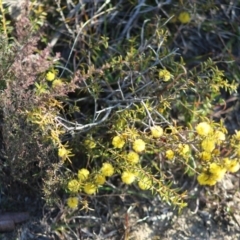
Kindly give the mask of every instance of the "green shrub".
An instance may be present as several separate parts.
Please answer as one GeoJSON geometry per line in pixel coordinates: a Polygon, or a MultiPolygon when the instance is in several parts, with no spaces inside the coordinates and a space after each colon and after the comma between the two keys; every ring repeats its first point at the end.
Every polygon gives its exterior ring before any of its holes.
{"type": "MultiPolygon", "coordinates": [[[[239,168],[239,132],[232,136],[228,135],[223,123],[214,122],[211,116],[212,104],[217,102],[223,88],[230,93],[237,91],[237,83],[227,81],[224,72],[220,70],[214,61],[210,59],[191,69],[187,68],[183,58],[179,58],[177,50],[171,50],[168,44],[170,37],[166,20],[157,18],[141,22],[134,28],[131,37],[125,38],[129,29],[117,29],[119,39],[113,39],[112,34],[91,28],[87,25],[96,18],[107,14],[116,9],[106,5],[108,8],[94,14],[80,26],[75,26],[77,30],[70,52],[79,50],[81,57],[74,58],[75,65],[69,63],[70,57],[64,65],[57,56],[52,58],[49,46],[40,51],[37,46],[41,38],[36,35],[28,18],[22,16],[16,23],[16,34],[17,44],[8,45],[7,39],[1,38],[3,42],[1,52],[1,70],[2,91],[1,96],[1,108],[3,112],[3,138],[6,149],[5,168],[11,172],[9,177],[27,184],[37,185],[39,181],[46,201],[51,202],[60,196],[59,191],[67,198],[67,205],[71,208],[77,208],[79,198],[84,207],[86,203],[80,198],[82,194],[93,195],[100,191],[104,191],[104,184],[114,178],[120,179],[119,188],[127,184],[159,195],[163,201],[180,208],[185,207],[188,194],[181,186],[180,176],[196,179],[200,185],[214,185],[222,180],[226,173],[236,172],[239,168]],[[231,151],[223,154],[223,149],[231,149],[231,151]],[[34,32],[27,40],[29,32],[34,32]]],[[[191,20],[186,12],[177,19],[185,25],[191,20]]],[[[64,22],[71,33],[72,22],[64,22]]]]}

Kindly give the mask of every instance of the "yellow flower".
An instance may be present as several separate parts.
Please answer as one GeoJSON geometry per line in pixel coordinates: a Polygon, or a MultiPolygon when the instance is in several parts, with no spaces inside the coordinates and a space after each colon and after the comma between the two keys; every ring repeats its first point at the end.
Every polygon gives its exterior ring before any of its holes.
{"type": "Polygon", "coordinates": [[[238,171],[240,167],[239,161],[235,160],[232,160],[230,166],[228,166],[228,170],[229,172],[234,173],[238,171]]]}
{"type": "Polygon", "coordinates": [[[89,171],[87,169],[83,168],[79,170],[78,171],[78,176],[79,180],[83,181],[87,179],[89,175],[89,171]]]}
{"type": "Polygon", "coordinates": [[[209,167],[208,171],[205,171],[199,175],[197,179],[200,185],[211,185],[209,186],[215,185],[218,181],[222,180],[225,174],[227,169],[223,166],[218,165],[220,164],[215,163],[211,163],[209,167]]]}
{"type": "Polygon", "coordinates": [[[162,136],[163,134],[163,128],[162,128],[159,126],[155,126],[150,128],[152,136],[155,138],[158,138],[162,136]]]}
{"type": "Polygon", "coordinates": [[[189,13],[185,11],[183,12],[181,12],[178,17],[178,20],[183,24],[189,23],[191,19],[191,17],[189,13]]]}
{"type": "Polygon", "coordinates": [[[178,149],[179,154],[182,156],[183,156],[187,155],[190,151],[190,149],[189,145],[185,144],[179,144],[178,149]]]}
{"type": "Polygon", "coordinates": [[[54,73],[50,71],[50,73],[49,71],[46,75],[46,80],[49,81],[53,81],[55,78],[55,74],[54,73]]]}
{"type": "Polygon", "coordinates": [[[61,158],[66,158],[66,157],[68,153],[67,149],[63,147],[62,147],[58,149],[58,156],[61,158]]]}
{"type": "Polygon", "coordinates": [[[142,139],[138,139],[134,141],[133,146],[134,151],[139,152],[141,152],[145,150],[145,143],[142,139]]]}
{"type": "Polygon", "coordinates": [[[94,184],[90,183],[87,183],[85,184],[83,189],[85,193],[90,195],[94,194],[97,190],[97,188],[94,184]]]}
{"type": "Polygon", "coordinates": [[[106,180],[105,176],[104,176],[100,174],[99,174],[97,175],[96,175],[95,179],[95,183],[98,185],[103,185],[106,181],[106,180]]]}
{"type": "Polygon", "coordinates": [[[84,141],[85,146],[89,148],[90,149],[92,149],[96,147],[96,143],[92,140],[88,139],[84,141]]]}
{"type": "Polygon", "coordinates": [[[112,141],[112,145],[116,148],[123,148],[123,147],[125,144],[125,142],[123,138],[119,136],[115,136],[112,141]]]}
{"type": "Polygon", "coordinates": [[[207,136],[212,133],[213,130],[211,126],[206,122],[202,122],[200,123],[196,126],[196,130],[199,135],[202,136],[207,136]]]}
{"type": "Polygon", "coordinates": [[[211,153],[207,152],[203,151],[205,152],[201,152],[200,154],[200,158],[205,161],[207,161],[211,160],[211,156],[212,158],[211,153]]]}
{"type": "Polygon", "coordinates": [[[133,183],[136,177],[137,176],[133,173],[128,171],[124,171],[121,176],[122,182],[126,183],[124,184],[129,184],[133,183]]]}
{"type": "Polygon", "coordinates": [[[59,87],[63,85],[63,81],[61,79],[57,79],[52,82],[52,87],[55,88],[59,87]]]}
{"type": "Polygon", "coordinates": [[[78,198],[76,197],[71,197],[67,199],[67,203],[68,207],[72,208],[73,209],[77,208],[78,206],[78,198]]]}
{"type": "MultiPolygon", "coordinates": [[[[63,146],[59,148],[58,151],[58,155],[61,159],[62,157],[62,160],[65,160],[70,157],[74,155],[70,152],[73,150],[69,149],[68,149],[63,146]]],[[[53,140],[55,136],[52,134],[53,140]]],[[[64,146],[68,147],[67,145],[64,146]]]]}
{"type": "Polygon", "coordinates": [[[203,140],[201,144],[202,149],[206,152],[207,152],[211,153],[214,149],[215,147],[215,142],[214,140],[210,138],[207,138],[203,140]]]}
{"type": "Polygon", "coordinates": [[[72,192],[78,192],[80,187],[80,185],[78,181],[74,179],[72,181],[71,179],[68,183],[68,189],[72,192]]]}
{"type": "Polygon", "coordinates": [[[143,177],[143,178],[139,180],[138,185],[140,189],[145,190],[149,190],[147,189],[151,188],[152,184],[152,181],[147,177],[143,177]]]}
{"type": "Polygon", "coordinates": [[[238,171],[240,167],[239,161],[237,159],[231,160],[229,158],[225,158],[224,161],[224,165],[229,172],[234,173],[238,171]]]}
{"type": "Polygon", "coordinates": [[[109,177],[113,175],[114,173],[114,169],[112,165],[113,164],[107,163],[103,163],[102,168],[100,170],[103,176],[105,176],[109,177]]]}
{"type": "Polygon", "coordinates": [[[172,76],[168,70],[164,69],[163,69],[159,71],[159,78],[160,78],[165,82],[169,81],[170,80],[172,76]]]}
{"type": "Polygon", "coordinates": [[[225,174],[227,169],[225,167],[218,165],[220,164],[215,163],[211,163],[209,167],[209,171],[214,179],[217,181],[223,180],[221,179],[223,178],[225,174]]]}
{"type": "Polygon", "coordinates": [[[139,162],[139,156],[136,152],[132,151],[128,153],[127,156],[127,161],[133,164],[135,164],[139,162]]]}
{"type": "Polygon", "coordinates": [[[210,174],[206,172],[204,172],[200,174],[197,178],[199,184],[202,185],[208,185],[212,186],[216,184],[217,182],[217,180],[213,178],[212,178],[210,174]]]}
{"type": "Polygon", "coordinates": [[[172,160],[174,157],[174,152],[171,150],[167,150],[165,154],[166,154],[166,158],[169,160],[172,160]]]}
{"type": "Polygon", "coordinates": [[[221,131],[217,130],[214,134],[214,136],[218,142],[218,143],[222,143],[220,142],[225,140],[225,134],[221,131]]]}

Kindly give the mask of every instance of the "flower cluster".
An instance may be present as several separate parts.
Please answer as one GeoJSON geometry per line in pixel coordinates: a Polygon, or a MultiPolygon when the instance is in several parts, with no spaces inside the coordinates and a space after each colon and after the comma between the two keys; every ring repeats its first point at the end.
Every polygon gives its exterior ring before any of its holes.
{"type": "Polygon", "coordinates": [[[100,168],[100,173],[96,174],[92,173],[92,177],[88,169],[83,168],[78,170],[77,179],[73,179],[69,181],[67,186],[68,190],[72,193],[77,193],[83,190],[86,194],[92,195],[92,194],[96,193],[97,190],[99,186],[104,184],[106,180],[106,177],[110,177],[114,174],[114,170],[113,166],[109,163],[103,163],[101,170],[100,168]]]}
{"type": "MultiPolygon", "coordinates": [[[[139,166],[140,160],[140,154],[144,152],[146,149],[146,144],[144,140],[140,138],[138,134],[133,132],[129,130],[129,134],[128,132],[124,134],[121,136],[115,136],[112,141],[112,145],[116,148],[120,149],[124,147],[126,143],[127,136],[130,136],[129,141],[131,145],[132,150],[128,151],[127,153],[123,153],[120,155],[124,162],[122,162],[124,167],[122,169],[120,166],[121,174],[121,179],[123,183],[128,184],[132,184],[137,178],[138,180],[138,175],[130,166],[139,166]],[[127,167],[130,163],[129,169],[126,170],[126,165],[127,167]]],[[[162,128],[158,126],[153,126],[155,127],[150,128],[152,137],[154,138],[158,138],[163,135],[163,130],[162,128]]],[[[139,188],[143,189],[147,189],[151,187],[150,186],[149,179],[146,178],[138,182],[139,188]]],[[[105,164],[102,168],[101,172],[106,175],[109,169],[109,166],[105,164]]]]}
{"type": "MultiPolygon", "coordinates": [[[[196,170],[192,166],[193,171],[200,169],[200,172],[197,178],[199,185],[205,185],[212,186],[221,181],[227,172],[233,173],[239,170],[240,166],[238,159],[225,158],[221,161],[219,146],[226,141],[225,130],[223,127],[218,128],[216,124],[204,121],[198,124],[195,129],[196,130],[192,135],[195,139],[191,142],[187,140],[183,142],[180,137],[181,129],[176,127],[172,127],[170,133],[164,132],[163,128],[159,126],[150,127],[150,131],[146,133],[146,142],[145,136],[140,134],[136,131],[130,129],[112,138],[112,148],[109,155],[114,154],[116,161],[109,161],[103,162],[98,172],[90,173],[88,169],[83,168],[79,170],[77,175],[78,179],[73,179],[68,182],[68,189],[73,194],[82,191],[89,195],[95,194],[100,186],[104,185],[107,177],[111,177],[115,173],[119,173],[121,181],[125,184],[129,185],[136,182],[140,190],[153,190],[157,186],[155,177],[143,169],[141,164],[144,159],[144,153],[148,153],[153,150],[148,145],[158,143],[160,147],[164,146],[164,142],[168,142],[168,138],[173,139],[164,151],[162,156],[169,160],[168,164],[174,164],[178,162],[183,162],[188,165],[193,154],[194,161],[199,161],[196,170]],[[198,151],[191,146],[195,145],[198,151]],[[177,141],[176,145],[173,141],[177,141]]],[[[90,152],[93,148],[97,149],[101,144],[97,144],[90,137],[83,143],[90,152]]],[[[68,206],[72,208],[76,208],[77,204],[76,198],[69,198],[67,202],[68,206]]],[[[59,153],[59,155],[65,155],[64,148],[59,153]]],[[[236,133],[235,138],[240,140],[240,134],[236,133]]]]}
{"type": "MultiPolygon", "coordinates": [[[[196,131],[200,139],[200,147],[202,151],[199,153],[199,157],[205,167],[202,172],[198,175],[197,179],[200,185],[206,185],[213,186],[224,178],[226,172],[232,173],[238,171],[240,166],[239,165],[239,161],[236,159],[223,158],[225,159],[220,160],[220,153],[217,147],[224,142],[226,138],[224,133],[225,129],[221,130],[215,130],[209,123],[205,122],[200,122],[196,127],[196,131]]],[[[236,139],[237,133],[235,137],[236,139]]]]}
{"type": "Polygon", "coordinates": [[[206,122],[200,122],[196,127],[196,131],[201,140],[200,143],[201,143],[200,146],[202,151],[200,154],[200,158],[203,160],[208,161],[212,158],[212,154],[218,145],[225,141],[225,135],[223,131],[218,130],[214,130],[210,124],[206,122]]]}
{"type": "Polygon", "coordinates": [[[208,169],[204,171],[199,175],[197,179],[200,185],[207,185],[211,186],[222,180],[224,176],[227,171],[233,173],[238,171],[240,167],[239,162],[240,161],[235,160],[231,160],[227,158],[225,160],[224,158],[224,163],[222,165],[215,163],[211,163],[208,168],[208,169]]]}

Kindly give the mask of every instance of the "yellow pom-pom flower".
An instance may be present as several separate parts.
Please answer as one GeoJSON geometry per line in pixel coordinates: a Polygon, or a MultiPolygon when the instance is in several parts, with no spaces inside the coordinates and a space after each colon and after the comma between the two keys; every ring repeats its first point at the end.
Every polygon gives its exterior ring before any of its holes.
{"type": "Polygon", "coordinates": [[[84,186],[83,190],[86,194],[91,195],[95,193],[96,193],[97,189],[97,187],[92,183],[86,183],[84,186]]]}
{"type": "Polygon", "coordinates": [[[163,128],[162,128],[159,126],[155,126],[150,128],[152,136],[155,138],[158,138],[162,136],[163,134],[163,128]]]}
{"type": "Polygon", "coordinates": [[[63,86],[63,81],[61,79],[57,79],[53,81],[52,84],[52,88],[55,88],[63,86]]]}
{"type": "Polygon", "coordinates": [[[213,132],[213,130],[211,126],[210,127],[209,123],[205,122],[203,122],[199,123],[196,127],[196,129],[197,133],[201,136],[207,136],[213,132]]]}
{"type": "Polygon", "coordinates": [[[212,157],[211,153],[207,152],[203,151],[205,152],[201,152],[200,155],[201,160],[208,161],[210,161],[212,157]]]}
{"type": "Polygon", "coordinates": [[[178,19],[182,24],[186,24],[190,22],[191,18],[190,14],[188,12],[184,11],[185,12],[181,12],[178,17],[178,19]]]}
{"type": "Polygon", "coordinates": [[[216,139],[218,143],[222,143],[220,142],[223,141],[227,138],[225,138],[225,134],[221,131],[217,130],[214,134],[214,138],[216,139]]]}
{"type": "Polygon", "coordinates": [[[113,168],[112,164],[108,163],[103,163],[102,168],[100,170],[103,176],[109,177],[113,175],[114,173],[114,166],[113,168]]]}
{"type": "Polygon", "coordinates": [[[208,185],[212,186],[216,184],[217,182],[222,180],[225,174],[227,169],[223,166],[220,165],[216,163],[211,163],[208,170],[206,171],[205,171],[198,176],[197,179],[200,185],[208,185]]]}
{"type": "Polygon", "coordinates": [[[228,159],[230,158],[225,158],[224,161],[224,165],[229,172],[234,173],[238,171],[240,167],[239,161],[235,159],[233,160],[228,159]]]}
{"type": "Polygon", "coordinates": [[[207,173],[208,172],[204,172],[200,174],[197,178],[199,184],[202,185],[207,185],[212,186],[216,184],[217,182],[218,181],[214,178],[212,178],[211,174],[207,173]]]}
{"type": "Polygon", "coordinates": [[[147,177],[144,177],[138,181],[138,185],[140,189],[145,190],[146,190],[150,189],[152,185],[152,181],[147,177]]]}
{"type": "Polygon", "coordinates": [[[88,178],[89,174],[90,174],[88,170],[84,168],[80,169],[78,172],[78,176],[79,180],[84,181],[88,178]]]}
{"type": "Polygon", "coordinates": [[[145,143],[142,139],[138,139],[134,141],[133,146],[133,150],[138,153],[139,153],[145,150],[145,143]]]}
{"type": "Polygon", "coordinates": [[[222,180],[225,174],[227,169],[225,167],[218,165],[220,164],[215,163],[211,163],[209,167],[209,171],[212,175],[213,178],[217,181],[218,181],[222,180]]]}
{"type": "Polygon", "coordinates": [[[190,148],[188,144],[179,144],[178,147],[178,151],[179,155],[184,156],[186,156],[189,152],[190,154],[190,148]]]}
{"type": "Polygon", "coordinates": [[[100,174],[99,174],[97,175],[96,175],[95,179],[95,183],[98,185],[103,185],[106,181],[106,180],[105,176],[104,176],[100,174]]]}
{"type": "Polygon", "coordinates": [[[122,182],[124,182],[126,184],[130,184],[134,182],[136,178],[136,175],[133,173],[128,171],[124,171],[121,176],[122,182]]]}
{"type": "Polygon", "coordinates": [[[67,149],[63,147],[62,147],[58,149],[58,156],[61,158],[66,158],[66,157],[68,153],[67,149]]]}
{"type": "Polygon", "coordinates": [[[206,152],[207,152],[211,153],[215,148],[215,141],[211,138],[207,138],[203,140],[201,144],[202,149],[206,152]]]}
{"type": "Polygon", "coordinates": [[[127,161],[132,164],[135,164],[139,162],[139,156],[136,152],[132,151],[128,153],[127,156],[127,161]]]}
{"type": "MultiPolygon", "coordinates": [[[[68,149],[63,146],[59,148],[58,151],[58,155],[61,159],[62,157],[62,160],[65,160],[70,157],[74,155],[71,153],[71,149],[68,149]]],[[[53,136],[54,138],[54,135],[53,136]]]]}
{"type": "Polygon", "coordinates": [[[71,197],[67,199],[67,203],[68,207],[74,209],[78,207],[78,198],[76,197],[71,197]]]}
{"type": "Polygon", "coordinates": [[[92,149],[96,147],[96,143],[92,140],[88,139],[84,141],[84,144],[87,148],[92,149]]]}
{"type": "Polygon", "coordinates": [[[78,192],[80,188],[80,185],[78,181],[74,179],[72,181],[71,179],[68,183],[68,187],[69,191],[74,192],[78,192]]]}
{"type": "Polygon", "coordinates": [[[112,145],[116,148],[123,148],[123,147],[125,144],[125,142],[123,138],[119,136],[115,136],[112,141],[112,145]]]}
{"type": "Polygon", "coordinates": [[[46,80],[49,81],[53,81],[54,80],[56,76],[55,77],[55,73],[54,73],[50,71],[50,73],[49,71],[46,75],[46,80]]]}
{"type": "Polygon", "coordinates": [[[172,76],[170,72],[167,70],[165,69],[163,69],[159,71],[159,78],[163,80],[165,82],[169,81],[170,80],[172,76]]]}
{"type": "Polygon", "coordinates": [[[167,159],[170,160],[172,160],[174,157],[174,152],[171,150],[167,150],[165,154],[167,159]]]}

